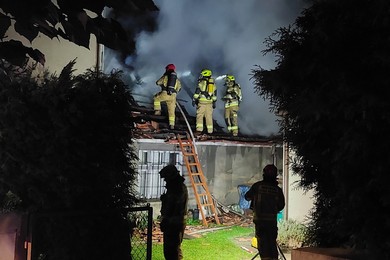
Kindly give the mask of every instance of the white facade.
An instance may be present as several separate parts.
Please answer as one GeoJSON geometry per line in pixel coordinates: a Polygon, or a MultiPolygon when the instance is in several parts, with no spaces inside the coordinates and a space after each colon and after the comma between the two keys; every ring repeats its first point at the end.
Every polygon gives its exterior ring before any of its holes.
{"type": "Polygon", "coordinates": [[[59,75],[64,67],[72,60],[76,59],[76,63],[74,67],[76,75],[83,73],[88,69],[93,68],[100,64],[101,54],[102,52],[100,46],[97,42],[95,36],[91,34],[89,49],[77,45],[62,38],[55,38],[51,39],[40,33],[31,43],[25,38],[17,33],[10,26],[10,28],[5,35],[7,39],[13,39],[21,41],[25,46],[40,50],[45,56],[45,67],[38,65],[36,73],[39,74],[46,70],[57,75],[59,75]]]}
{"type": "Polygon", "coordinates": [[[283,189],[286,199],[286,205],[285,212],[286,218],[298,221],[302,223],[307,221],[309,217],[310,212],[314,206],[313,201],[313,191],[311,190],[305,192],[303,189],[298,187],[299,177],[296,173],[292,170],[290,162],[295,156],[295,152],[289,149],[287,145],[284,143],[283,148],[284,157],[283,155],[284,167],[283,171],[284,177],[283,189]]]}

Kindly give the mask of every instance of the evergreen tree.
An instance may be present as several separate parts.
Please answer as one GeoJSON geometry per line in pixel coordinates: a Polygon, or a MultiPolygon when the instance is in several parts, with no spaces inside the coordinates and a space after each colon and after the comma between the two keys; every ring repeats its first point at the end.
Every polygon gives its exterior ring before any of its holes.
{"type": "Polygon", "coordinates": [[[390,2],[385,0],[371,1],[366,0],[356,1],[321,0],[313,2],[292,25],[278,29],[266,41],[268,47],[263,54],[276,54],[277,64],[274,69],[266,70],[258,66],[253,69],[252,74],[258,94],[271,100],[271,109],[284,116],[280,123],[285,139],[298,156],[293,169],[301,176],[300,185],[305,189],[314,189],[315,199],[315,207],[312,213],[310,227],[313,242],[319,246],[331,247],[336,246],[348,246],[363,250],[367,250],[374,259],[390,259],[389,247],[390,241],[387,235],[390,225],[387,215],[390,203],[390,196],[387,188],[390,181],[388,162],[390,158],[388,151],[390,127],[390,93],[387,89],[390,82],[390,18],[390,2]]]}
{"type": "Polygon", "coordinates": [[[98,71],[90,70],[80,76],[72,76],[74,61],[66,66],[59,77],[53,76],[40,86],[27,75],[11,81],[4,74],[0,81],[0,201],[2,207],[32,214],[33,218],[34,257],[42,256],[48,259],[128,259],[130,251],[129,228],[127,217],[128,208],[139,202],[135,190],[136,166],[133,161],[138,158],[132,146],[132,134],[133,122],[130,116],[131,110],[129,102],[131,95],[122,80],[119,72],[106,75],[98,71]]]}

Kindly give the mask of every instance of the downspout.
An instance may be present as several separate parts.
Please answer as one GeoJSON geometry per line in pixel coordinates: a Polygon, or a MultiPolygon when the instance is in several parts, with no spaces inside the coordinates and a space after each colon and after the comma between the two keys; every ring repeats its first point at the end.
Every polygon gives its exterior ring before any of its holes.
{"type": "Polygon", "coordinates": [[[283,185],[283,189],[285,197],[286,204],[284,210],[284,215],[283,219],[286,220],[288,220],[289,198],[289,170],[290,166],[289,157],[289,147],[288,142],[284,141],[283,142],[283,185]]]}
{"type": "Polygon", "coordinates": [[[97,69],[97,71],[103,71],[104,68],[103,67],[104,63],[103,65],[103,60],[104,54],[103,56],[104,49],[102,45],[97,42],[96,55],[96,62],[95,66],[97,69]]]}
{"type": "MultiPolygon", "coordinates": [[[[289,145],[288,141],[285,140],[285,134],[283,131],[283,191],[285,198],[285,205],[283,217],[284,220],[288,220],[289,214],[289,189],[290,185],[289,184],[290,166],[289,153],[290,153],[289,149],[289,145]]],[[[281,117],[283,121],[287,120],[287,111],[282,110],[279,108],[276,114],[277,116],[281,117]]]]}

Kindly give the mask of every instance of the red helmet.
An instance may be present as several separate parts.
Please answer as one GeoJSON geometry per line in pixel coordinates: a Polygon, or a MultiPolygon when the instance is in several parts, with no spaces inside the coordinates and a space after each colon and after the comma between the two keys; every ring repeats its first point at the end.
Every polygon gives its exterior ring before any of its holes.
{"type": "Polygon", "coordinates": [[[166,69],[167,71],[172,70],[174,71],[175,69],[175,65],[173,64],[168,64],[166,67],[166,69]]]}
{"type": "Polygon", "coordinates": [[[263,175],[268,176],[268,177],[276,179],[277,175],[277,168],[276,166],[272,164],[269,164],[265,166],[263,170],[263,175]]]}

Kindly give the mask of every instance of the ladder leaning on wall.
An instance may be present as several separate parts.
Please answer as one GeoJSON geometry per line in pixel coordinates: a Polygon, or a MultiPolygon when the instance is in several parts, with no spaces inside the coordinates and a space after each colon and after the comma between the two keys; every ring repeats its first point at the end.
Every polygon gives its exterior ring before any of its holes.
{"type": "Polygon", "coordinates": [[[214,217],[216,224],[220,224],[214,201],[210,193],[208,188],[207,181],[203,173],[202,169],[196,150],[195,146],[189,134],[187,132],[185,136],[177,134],[177,139],[183,155],[184,162],[185,162],[190,179],[194,192],[197,204],[202,217],[203,225],[208,227],[208,223],[206,213],[208,213],[214,217]]]}
{"type": "Polygon", "coordinates": [[[202,221],[204,226],[208,226],[208,222],[206,216],[206,211],[210,212],[214,217],[216,224],[220,224],[213,198],[210,193],[208,188],[207,181],[203,173],[201,165],[198,156],[197,152],[196,147],[193,141],[194,137],[192,130],[184,112],[181,107],[180,103],[176,102],[176,106],[180,111],[182,115],[185,120],[188,130],[184,138],[179,134],[177,134],[176,139],[177,139],[184,159],[193,189],[198,207],[202,217],[202,221]]]}

